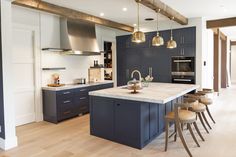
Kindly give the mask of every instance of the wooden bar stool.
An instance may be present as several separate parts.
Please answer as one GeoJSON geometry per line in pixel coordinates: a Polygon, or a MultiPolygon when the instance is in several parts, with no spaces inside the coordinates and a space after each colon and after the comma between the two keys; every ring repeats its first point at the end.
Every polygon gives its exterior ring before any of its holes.
{"type": "Polygon", "coordinates": [[[206,109],[209,116],[213,122],[214,123],[216,123],[212,116],[208,106],[213,104],[213,100],[210,98],[204,97],[206,98],[201,98],[200,101],[202,103],[205,105],[206,105],[206,109]]]}
{"type": "Polygon", "coordinates": [[[201,103],[199,103],[199,100],[203,97],[198,95],[197,96],[193,94],[186,94],[185,97],[186,97],[185,100],[186,102],[189,98],[191,102],[191,99],[193,99],[197,101],[193,106],[191,109],[194,113],[195,111],[203,127],[208,134],[209,134],[209,132],[205,124],[206,123],[209,128],[212,129],[205,115],[206,107],[206,105],[201,103]]]}
{"type": "Polygon", "coordinates": [[[209,95],[207,94],[213,94],[214,92],[214,90],[212,89],[203,88],[203,89],[202,91],[198,91],[197,94],[199,94],[205,96],[201,98],[200,101],[202,103],[206,105],[206,109],[209,116],[213,122],[214,124],[215,122],[215,120],[214,120],[212,115],[209,109],[209,105],[212,105],[213,104],[213,100],[207,96],[209,95]]]}
{"type": "Polygon", "coordinates": [[[174,122],[175,123],[176,131],[178,134],[185,149],[189,155],[191,157],[192,157],[192,155],[188,147],[182,132],[181,125],[182,124],[187,124],[187,127],[194,141],[197,145],[199,148],[200,146],[194,134],[191,126],[194,125],[195,128],[200,137],[202,137],[202,136],[199,130],[196,122],[197,118],[196,117],[196,113],[182,108],[188,108],[192,106],[196,101],[194,99],[194,101],[186,103],[179,103],[175,104],[174,111],[172,112],[167,113],[167,114],[165,117],[165,151],[167,151],[169,135],[169,127],[170,123],[174,122]]]}

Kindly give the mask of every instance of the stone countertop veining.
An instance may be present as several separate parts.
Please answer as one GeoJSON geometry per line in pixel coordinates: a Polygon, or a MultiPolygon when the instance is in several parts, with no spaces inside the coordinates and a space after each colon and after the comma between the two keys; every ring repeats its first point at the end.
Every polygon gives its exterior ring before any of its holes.
{"type": "Polygon", "coordinates": [[[88,87],[92,86],[101,85],[105,84],[114,83],[114,81],[104,81],[102,82],[89,83],[85,84],[66,84],[65,86],[57,87],[42,87],[42,90],[59,91],[64,90],[66,90],[78,88],[88,87]]]}
{"type": "Polygon", "coordinates": [[[89,95],[94,96],[98,96],[112,98],[129,100],[145,102],[153,103],[157,103],[164,104],[179,97],[200,87],[199,85],[187,84],[183,84],[163,83],[151,83],[150,82],[149,87],[145,87],[141,90],[140,90],[138,94],[131,94],[131,91],[126,88],[124,87],[126,86],[120,87],[112,88],[96,91],[89,92],[89,95]]]}

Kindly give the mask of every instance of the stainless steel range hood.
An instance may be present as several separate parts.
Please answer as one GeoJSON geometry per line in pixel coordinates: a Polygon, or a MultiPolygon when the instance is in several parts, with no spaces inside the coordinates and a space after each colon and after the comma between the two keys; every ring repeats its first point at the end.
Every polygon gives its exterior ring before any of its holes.
{"type": "Polygon", "coordinates": [[[68,20],[65,18],[61,18],[60,21],[60,48],[45,48],[44,50],[59,52],[69,55],[78,55],[82,56],[99,55],[101,54],[99,50],[98,42],[97,41],[96,37],[95,24],[81,21],[76,21],[68,20]]]}

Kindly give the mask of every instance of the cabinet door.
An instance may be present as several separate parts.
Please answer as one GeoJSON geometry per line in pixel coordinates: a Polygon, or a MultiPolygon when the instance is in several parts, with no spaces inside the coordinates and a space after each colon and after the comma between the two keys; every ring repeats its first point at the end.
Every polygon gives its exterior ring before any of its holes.
{"type": "Polygon", "coordinates": [[[196,40],[196,27],[189,27],[191,28],[187,28],[181,29],[181,44],[185,44],[186,45],[191,44],[195,44],[196,40]]]}
{"type": "Polygon", "coordinates": [[[128,80],[129,71],[128,70],[125,63],[126,61],[125,62],[126,58],[126,49],[124,48],[117,48],[117,85],[120,86],[124,85],[126,81],[127,80],[128,80]]]}
{"type": "Polygon", "coordinates": [[[115,113],[115,120],[114,118],[115,124],[115,130],[114,128],[115,133],[115,137],[117,142],[125,144],[136,147],[139,147],[138,143],[140,143],[140,138],[139,140],[140,132],[140,105],[137,105],[137,102],[128,101],[122,100],[116,100],[115,103],[115,110],[114,115],[115,113]]]}
{"type": "Polygon", "coordinates": [[[88,93],[90,90],[90,88],[88,87],[84,87],[86,88],[79,88],[75,90],[75,100],[76,110],[78,114],[84,114],[89,112],[89,98],[88,93]]]}
{"type": "Polygon", "coordinates": [[[182,48],[182,52],[184,56],[191,57],[195,56],[195,52],[196,50],[195,45],[187,45],[182,48]]]}
{"type": "Polygon", "coordinates": [[[165,123],[165,104],[160,104],[158,105],[159,109],[158,107],[159,117],[159,128],[158,129],[160,135],[164,130],[165,126],[165,125],[164,121],[165,123]]]}
{"type": "Polygon", "coordinates": [[[90,124],[91,129],[90,130],[92,135],[95,135],[106,139],[113,140],[114,140],[114,103],[113,99],[110,99],[102,97],[91,97],[91,126],[90,124]],[[94,102],[96,103],[93,103],[94,102]]]}
{"type": "Polygon", "coordinates": [[[158,116],[158,104],[150,104],[150,139],[151,139],[157,135],[158,133],[159,122],[158,121],[159,117],[158,116]]]}
{"type": "Polygon", "coordinates": [[[144,78],[147,74],[148,76],[148,70],[151,66],[152,70],[152,75],[154,78],[153,82],[169,82],[171,78],[163,77],[168,79],[164,80],[161,80],[162,76],[170,76],[171,72],[171,58],[170,56],[171,54],[167,52],[165,47],[154,47],[149,50],[142,52],[144,53],[143,62],[143,68],[145,68],[144,73],[144,78]]]}

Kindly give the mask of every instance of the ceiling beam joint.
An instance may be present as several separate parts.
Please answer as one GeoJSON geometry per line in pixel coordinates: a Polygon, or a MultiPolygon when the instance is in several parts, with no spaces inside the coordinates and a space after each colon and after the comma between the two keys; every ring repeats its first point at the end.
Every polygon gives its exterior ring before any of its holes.
{"type": "Polygon", "coordinates": [[[134,0],[139,3],[140,3],[149,8],[157,12],[160,8],[160,13],[170,19],[172,19],[178,23],[182,25],[187,25],[188,23],[188,18],[187,18],[183,15],[182,15],[177,11],[172,8],[159,0],[134,0]]]}

